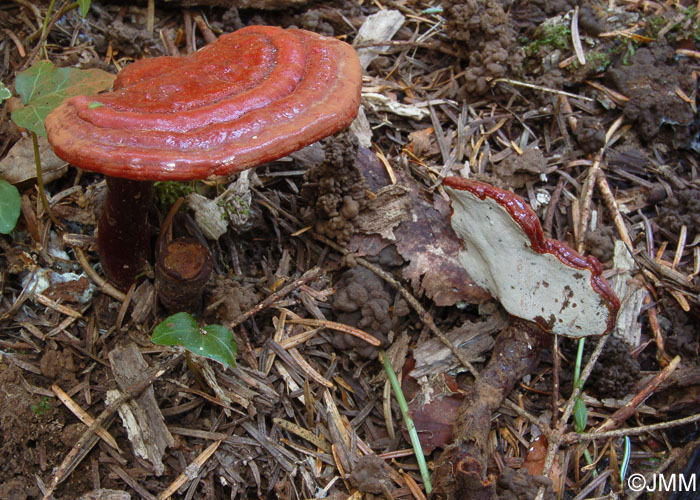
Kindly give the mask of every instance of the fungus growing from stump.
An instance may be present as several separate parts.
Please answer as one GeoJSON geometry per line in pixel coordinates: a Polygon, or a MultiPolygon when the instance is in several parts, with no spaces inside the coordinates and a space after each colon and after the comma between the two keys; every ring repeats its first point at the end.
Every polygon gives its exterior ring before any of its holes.
{"type": "Polygon", "coordinates": [[[301,30],[259,26],[251,26],[226,35],[188,57],[160,57],[138,61],[127,67],[117,76],[112,93],[68,99],[51,113],[45,123],[49,140],[58,156],[76,166],[107,175],[108,193],[104,211],[99,223],[98,243],[101,261],[107,277],[122,288],[127,288],[146,267],[150,250],[146,218],[152,195],[152,181],[204,179],[227,175],[277,159],[347,127],[355,117],[359,106],[361,83],[361,68],[354,50],[343,42],[301,30]]]}

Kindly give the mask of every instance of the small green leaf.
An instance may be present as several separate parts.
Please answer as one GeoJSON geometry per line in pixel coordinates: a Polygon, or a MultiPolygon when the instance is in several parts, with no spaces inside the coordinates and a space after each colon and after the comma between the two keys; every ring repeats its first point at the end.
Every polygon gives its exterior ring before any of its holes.
{"type": "Polygon", "coordinates": [[[93,101],[89,103],[88,106],[89,109],[93,109],[98,108],[104,106],[104,104],[100,102],[96,101],[93,101]]]}
{"type": "Polygon", "coordinates": [[[15,82],[15,89],[22,99],[24,107],[15,109],[12,114],[12,120],[19,126],[34,132],[38,135],[46,136],[44,121],[47,115],[67,98],[82,95],[90,95],[110,88],[115,76],[97,68],[85,70],[65,67],[57,69],[50,61],[40,61],[17,75],[15,82]]]}
{"type": "Polygon", "coordinates": [[[15,186],[0,178],[0,233],[7,234],[13,230],[19,217],[21,206],[21,200],[19,192],[15,186]]]}
{"type": "Polygon", "coordinates": [[[215,360],[227,366],[235,367],[235,357],[238,350],[231,331],[220,325],[209,325],[200,329],[195,320],[189,313],[181,312],[167,318],[155,328],[152,337],[153,342],[160,345],[176,345],[181,346],[195,354],[215,360]]]}
{"type": "Polygon", "coordinates": [[[85,18],[89,10],[91,4],[91,0],[78,0],[79,11],[81,16],[81,17],[85,18]]]}
{"type": "Polygon", "coordinates": [[[5,100],[9,99],[12,95],[11,91],[5,86],[3,82],[0,82],[0,103],[1,103],[5,100]]]}
{"type": "Polygon", "coordinates": [[[581,397],[577,397],[575,401],[574,410],[575,431],[579,433],[584,432],[587,424],[587,409],[585,403],[581,397]]]}

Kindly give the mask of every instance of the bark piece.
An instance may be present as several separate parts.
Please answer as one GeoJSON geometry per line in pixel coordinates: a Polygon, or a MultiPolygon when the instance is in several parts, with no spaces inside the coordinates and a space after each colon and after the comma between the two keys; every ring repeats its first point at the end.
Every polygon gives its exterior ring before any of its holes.
{"type": "MultiPolygon", "coordinates": [[[[136,454],[153,464],[156,475],[160,476],[164,471],[164,465],[162,460],[166,447],[174,445],[174,441],[164,422],[164,418],[157,404],[152,386],[146,389],[140,396],[123,405],[118,411],[127,430],[128,437],[136,454]]],[[[109,353],[111,367],[119,388],[124,390],[145,379],[149,367],[145,360],[134,344],[130,344],[125,347],[117,347],[109,353]]],[[[108,402],[119,395],[118,391],[108,391],[108,402]]]]}
{"type": "MultiPolygon", "coordinates": [[[[478,322],[468,322],[446,334],[447,338],[463,353],[470,362],[478,361],[494,345],[491,335],[506,327],[507,319],[504,314],[492,314],[486,321],[478,322]]],[[[461,365],[449,348],[440,339],[434,338],[423,343],[414,350],[413,355],[416,361],[416,365],[409,375],[417,379],[424,376],[429,376],[444,372],[448,372],[461,365]]]]}

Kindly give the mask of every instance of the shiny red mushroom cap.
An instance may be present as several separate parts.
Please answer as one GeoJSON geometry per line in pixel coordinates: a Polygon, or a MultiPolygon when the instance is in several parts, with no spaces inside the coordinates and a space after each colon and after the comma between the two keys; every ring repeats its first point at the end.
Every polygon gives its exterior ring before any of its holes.
{"type": "Polygon", "coordinates": [[[619,301],[602,274],[602,268],[595,256],[583,257],[559,241],[545,238],[539,220],[534,212],[523,199],[512,193],[481,182],[453,177],[442,180],[451,198],[453,211],[451,221],[453,229],[462,242],[459,260],[476,283],[489,291],[511,315],[538,323],[543,329],[572,337],[604,334],[611,330],[615,323],[619,301]]]}
{"type": "Polygon", "coordinates": [[[78,97],[67,100],[48,116],[45,123],[49,140],[58,156],[76,166],[111,176],[139,180],[190,180],[225,175],[277,159],[347,127],[356,116],[360,102],[361,68],[355,50],[346,43],[302,30],[252,25],[222,37],[188,57],[160,57],[141,60],[126,67],[117,78],[112,92],[90,97],[78,97]]]}

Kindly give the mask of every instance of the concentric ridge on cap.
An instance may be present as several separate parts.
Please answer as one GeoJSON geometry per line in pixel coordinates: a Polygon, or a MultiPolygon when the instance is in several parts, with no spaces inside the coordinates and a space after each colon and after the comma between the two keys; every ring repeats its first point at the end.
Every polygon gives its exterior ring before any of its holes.
{"type": "Polygon", "coordinates": [[[51,113],[45,121],[49,140],[58,156],[76,166],[113,176],[141,180],[187,180],[225,175],[277,159],[347,127],[356,116],[360,101],[361,69],[356,53],[348,44],[307,31],[263,26],[251,26],[221,37],[215,42],[187,57],[161,57],[141,60],[127,67],[119,74],[112,92],[95,96],[68,99],[51,113]],[[102,106],[89,105],[98,101],[102,106]]]}

